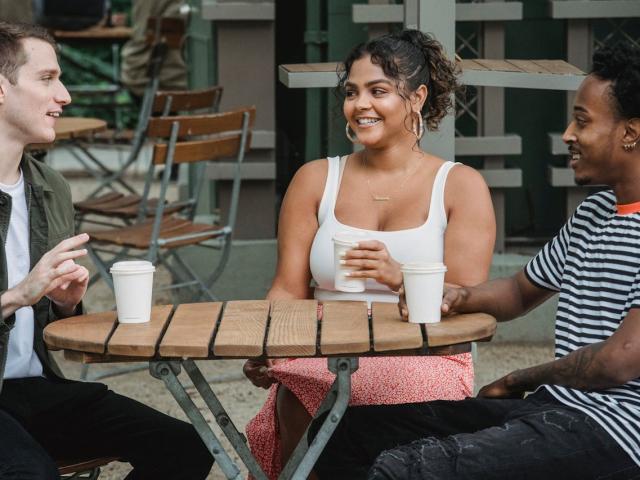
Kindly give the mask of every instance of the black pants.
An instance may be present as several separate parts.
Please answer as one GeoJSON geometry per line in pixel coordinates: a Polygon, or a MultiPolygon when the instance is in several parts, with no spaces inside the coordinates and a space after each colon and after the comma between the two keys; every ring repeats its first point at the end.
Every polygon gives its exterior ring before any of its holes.
{"type": "MultiPolygon", "coordinates": [[[[383,406],[366,406],[349,408],[314,469],[321,479],[417,480],[464,479],[496,480],[501,479],[608,479],[640,479],[640,469],[607,432],[588,416],[557,401],[547,391],[541,391],[523,400],[507,400],[470,398],[462,401],[436,401],[424,403],[383,406]]],[[[311,433],[315,434],[322,419],[313,423],[311,433]]]]}
{"type": "Polygon", "coordinates": [[[133,471],[126,477],[130,480],[149,479],[193,480],[206,478],[214,461],[191,425],[161,413],[136,401],[111,392],[104,384],[33,378],[5,380],[0,398],[0,479],[43,480],[59,478],[52,459],[85,458],[97,456],[116,456],[133,465],[133,471]]]}

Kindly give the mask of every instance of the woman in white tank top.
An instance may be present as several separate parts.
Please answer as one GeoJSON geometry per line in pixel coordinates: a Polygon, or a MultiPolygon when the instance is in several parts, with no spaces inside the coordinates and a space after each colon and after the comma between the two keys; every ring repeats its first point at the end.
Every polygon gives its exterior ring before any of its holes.
{"type": "MultiPolygon", "coordinates": [[[[347,135],[365,148],[354,154],[309,162],[297,172],[288,189],[280,214],[277,272],[268,295],[268,299],[303,298],[397,302],[402,279],[400,263],[415,261],[443,261],[447,266],[446,282],[471,286],[487,279],[495,236],[495,222],[489,192],[481,176],[471,168],[440,159],[421,150],[418,143],[425,129],[434,130],[452,107],[452,97],[458,87],[454,65],[446,57],[438,41],[416,30],[408,30],[375,39],[355,48],[348,57],[340,80],[347,135]],[[332,236],[339,231],[358,231],[366,238],[343,259],[345,265],[358,268],[351,276],[366,279],[366,292],[353,294],[336,291],[333,284],[334,272],[332,236]]],[[[266,404],[246,428],[251,448],[270,478],[276,478],[334,379],[323,359],[299,359],[276,362],[247,361],[244,371],[255,385],[271,389],[266,404]]],[[[351,404],[384,404],[416,402],[437,399],[461,399],[473,393],[473,371],[470,353],[444,357],[393,357],[361,358],[359,369],[353,376],[351,404]]]]}

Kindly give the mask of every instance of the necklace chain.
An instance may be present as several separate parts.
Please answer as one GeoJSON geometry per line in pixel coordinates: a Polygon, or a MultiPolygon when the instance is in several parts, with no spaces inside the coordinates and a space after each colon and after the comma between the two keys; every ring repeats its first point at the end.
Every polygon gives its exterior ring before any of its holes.
{"type": "MultiPolygon", "coordinates": [[[[369,168],[366,159],[366,154],[363,150],[362,163],[364,170],[368,190],[371,197],[375,202],[379,202],[390,201],[394,198],[389,194],[383,195],[379,195],[373,192],[370,183],[370,179],[367,172],[369,168]]],[[[410,169],[406,174],[403,179],[398,186],[391,191],[392,194],[394,194],[401,190],[412,174],[417,168],[415,169],[410,169]]]]}

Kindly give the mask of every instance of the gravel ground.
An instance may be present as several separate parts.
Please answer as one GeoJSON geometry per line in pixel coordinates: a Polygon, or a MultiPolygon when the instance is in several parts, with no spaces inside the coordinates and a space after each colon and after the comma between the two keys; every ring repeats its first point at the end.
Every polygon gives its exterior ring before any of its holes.
{"type": "MultiPolygon", "coordinates": [[[[243,431],[248,421],[259,409],[266,397],[266,391],[254,387],[241,376],[242,361],[236,360],[198,362],[206,377],[213,380],[212,387],[224,406],[228,408],[228,413],[238,429],[243,431]],[[221,377],[227,381],[216,383],[221,377]]],[[[553,345],[494,344],[485,343],[478,345],[476,361],[476,390],[481,386],[515,369],[547,361],[553,357],[553,345]]],[[[130,397],[177,418],[186,419],[184,414],[167,390],[162,382],[151,377],[146,370],[108,378],[103,381],[113,390],[130,397]]],[[[101,311],[114,308],[113,296],[103,282],[99,282],[89,290],[85,298],[85,304],[88,312],[101,311]]],[[[124,478],[130,468],[128,464],[114,463],[104,468],[100,478],[104,480],[112,480],[124,478]]],[[[81,199],[94,182],[81,178],[72,178],[70,182],[76,199],[81,199]]],[[[71,378],[79,378],[81,365],[66,360],[57,352],[57,357],[66,374],[71,378]]],[[[155,289],[170,282],[169,275],[161,267],[154,280],[155,289]]],[[[203,403],[195,399],[196,403],[216,432],[221,433],[215,422],[203,403]]],[[[170,299],[165,292],[153,296],[156,304],[170,303],[170,299]]],[[[211,480],[226,478],[216,465],[208,477],[211,480]]],[[[93,364],[90,369],[92,376],[113,367],[93,364]]],[[[219,434],[223,444],[229,446],[223,435],[219,434]]],[[[88,268],[93,269],[89,261],[83,261],[88,268]]],[[[240,461],[234,453],[233,458],[241,466],[240,461]]]]}

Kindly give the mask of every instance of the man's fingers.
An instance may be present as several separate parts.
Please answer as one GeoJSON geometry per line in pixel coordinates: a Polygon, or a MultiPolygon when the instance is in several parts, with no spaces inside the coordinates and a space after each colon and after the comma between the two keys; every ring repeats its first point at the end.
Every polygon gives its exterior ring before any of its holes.
{"type": "Polygon", "coordinates": [[[53,260],[53,267],[57,266],[64,262],[78,258],[83,256],[87,254],[87,249],[77,249],[79,250],[74,250],[62,252],[56,254],[53,260]]]}
{"type": "Polygon", "coordinates": [[[85,233],[80,234],[63,240],[56,245],[51,251],[56,253],[70,250],[75,249],[84,244],[89,240],[89,235],[85,233]]]}

